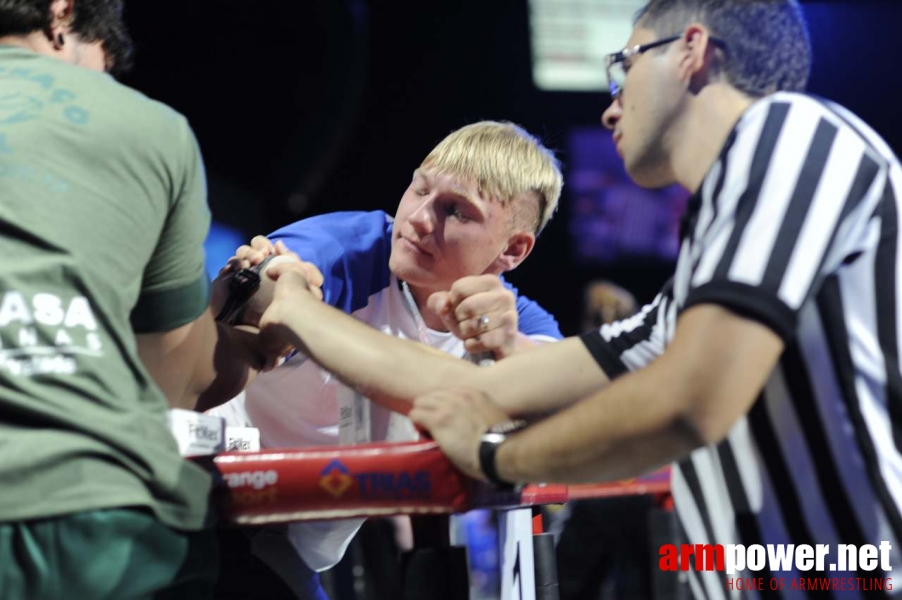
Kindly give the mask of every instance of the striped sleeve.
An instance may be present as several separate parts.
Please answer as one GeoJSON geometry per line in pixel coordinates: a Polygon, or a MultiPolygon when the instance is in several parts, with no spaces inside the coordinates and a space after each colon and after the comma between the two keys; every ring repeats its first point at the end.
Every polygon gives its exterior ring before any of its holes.
{"type": "Polygon", "coordinates": [[[852,128],[845,126],[837,116],[811,97],[776,95],[771,102],[759,102],[743,118],[737,129],[737,138],[721,161],[724,185],[714,186],[718,196],[709,199],[718,216],[703,232],[694,231],[695,266],[688,289],[684,308],[703,303],[715,303],[762,322],[786,340],[795,332],[799,308],[819,287],[827,276],[849,258],[886,183],[887,164],[852,128]]]}
{"type": "Polygon", "coordinates": [[[591,330],[580,337],[607,377],[613,379],[628,372],[640,369],[648,365],[665,351],[668,323],[674,323],[676,307],[672,298],[672,281],[667,284],[651,303],[645,306],[635,315],[627,319],[604,325],[598,330],[591,330]]]}

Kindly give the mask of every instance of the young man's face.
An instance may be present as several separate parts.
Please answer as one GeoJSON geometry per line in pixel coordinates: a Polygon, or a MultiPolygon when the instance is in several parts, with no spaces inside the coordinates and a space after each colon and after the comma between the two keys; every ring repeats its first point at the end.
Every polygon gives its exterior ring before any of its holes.
{"type": "MultiPolygon", "coordinates": [[[[671,44],[660,50],[654,49],[632,57],[626,66],[627,74],[622,93],[603,114],[602,123],[612,131],[618,154],[623,158],[627,172],[636,183],[645,187],[661,187],[673,182],[668,149],[670,131],[669,127],[681,109],[684,89],[680,84],[674,59],[671,54],[675,49],[676,44],[671,44]]],[[[627,43],[627,47],[651,43],[659,38],[654,31],[637,25],[627,43]]]]}
{"type": "Polygon", "coordinates": [[[426,288],[434,291],[448,289],[454,281],[465,276],[502,272],[495,261],[507,246],[510,231],[509,218],[510,205],[505,206],[480,194],[476,182],[452,175],[421,168],[415,171],[411,184],[402,197],[395,216],[392,239],[392,250],[389,265],[394,274],[411,285],[426,288]]]}

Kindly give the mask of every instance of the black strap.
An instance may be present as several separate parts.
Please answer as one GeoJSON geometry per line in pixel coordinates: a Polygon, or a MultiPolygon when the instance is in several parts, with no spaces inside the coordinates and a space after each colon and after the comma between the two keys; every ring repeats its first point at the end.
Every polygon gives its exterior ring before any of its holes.
{"type": "Polygon", "coordinates": [[[239,270],[229,280],[229,293],[222,309],[215,319],[216,321],[234,325],[240,322],[242,311],[251,297],[259,288],[261,280],[261,272],[274,256],[268,256],[259,264],[252,267],[239,270]]]}
{"type": "Polygon", "coordinates": [[[485,433],[481,439],[479,449],[479,459],[481,469],[488,480],[493,484],[500,487],[514,487],[513,483],[503,480],[498,473],[496,466],[496,456],[497,450],[506,438],[503,434],[485,433]]]}

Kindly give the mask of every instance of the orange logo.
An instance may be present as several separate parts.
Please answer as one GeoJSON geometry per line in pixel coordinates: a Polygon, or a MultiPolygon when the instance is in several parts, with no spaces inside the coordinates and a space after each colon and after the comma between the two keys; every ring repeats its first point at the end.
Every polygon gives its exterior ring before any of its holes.
{"type": "Polygon", "coordinates": [[[341,497],[353,484],[354,479],[350,476],[347,468],[337,460],[332,460],[321,473],[319,484],[326,492],[336,499],[341,497]]]}

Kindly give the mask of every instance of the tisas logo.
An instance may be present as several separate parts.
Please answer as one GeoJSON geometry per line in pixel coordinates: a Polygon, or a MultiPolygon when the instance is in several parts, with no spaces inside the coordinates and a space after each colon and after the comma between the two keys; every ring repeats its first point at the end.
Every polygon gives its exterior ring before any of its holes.
{"type": "Polygon", "coordinates": [[[338,460],[333,460],[322,470],[319,485],[336,499],[342,497],[356,481],[360,497],[366,499],[392,500],[425,499],[430,497],[432,490],[430,473],[424,470],[411,472],[367,472],[351,474],[348,468],[338,460]]]}

